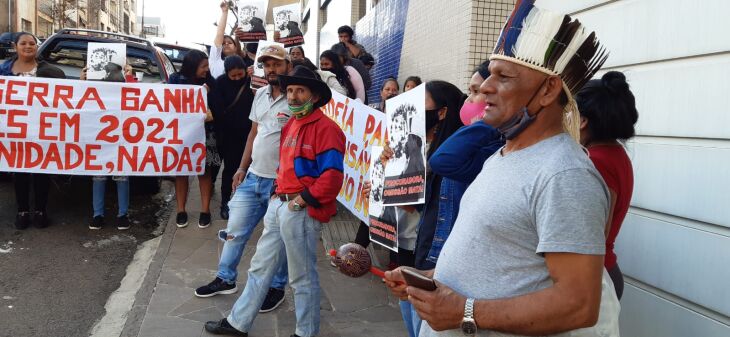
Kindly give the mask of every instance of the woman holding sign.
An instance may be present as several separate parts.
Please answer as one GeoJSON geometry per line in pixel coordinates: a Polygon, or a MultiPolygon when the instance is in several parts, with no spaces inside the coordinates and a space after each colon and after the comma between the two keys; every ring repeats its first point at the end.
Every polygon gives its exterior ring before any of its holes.
{"type": "MultiPolygon", "coordinates": [[[[213,189],[213,183],[212,172],[217,172],[221,164],[221,160],[217,150],[212,115],[206,118],[205,128],[206,134],[206,167],[204,175],[198,176],[202,203],[199,219],[199,228],[207,228],[211,222],[210,205],[213,189]]],[[[170,84],[202,85],[209,90],[215,87],[214,81],[209,71],[208,57],[202,52],[197,50],[192,50],[185,57],[180,71],[171,75],[169,79],[170,84]]],[[[187,199],[189,184],[187,176],[178,176],[176,180],[175,190],[176,194],[178,212],[176,222],[178,227],[181,228],[188,226],[188,216],[185,208],[187,199]]]]}
{"type": "MultiPolygon", "coordinates": [[[[15,224],[16,229],[27,229],[32,222],[35,227],[42,228],[48,225],[46,210],[50,180],[50,175],[31,173],[19,173],[14,173],[14,180],[16,199],[18,209],[15,224]],[[31,186],[33,187],[35,205],[33,213],[30,208],[31,186]]],[[[35,36],[29,33],[20,33],[14,42],[17,53],[14,57],[8,60],[0,66],[0,75],[7,76],[42,77],[55,78],[65,78],[64,72],[58,68],[37,59],[37,52],[38,48],[35,36]]]]}
{"type": "Polygon", "coordinates": [[[222,1],[220,5],[221,11],[221,16],[217,24],[217,30],[216,35],[210,49],[209,56],[210,54],[209,63],[210,73],[214,79],[226,73],[225,72],[224,61],[226,57],[233,55],[237,55],[245,59],[246,55],[242,50],[240,42],[235,38],[224,33],[227,26],[227,19],[229,11],[228,5],[226,1],[222,1]]]}

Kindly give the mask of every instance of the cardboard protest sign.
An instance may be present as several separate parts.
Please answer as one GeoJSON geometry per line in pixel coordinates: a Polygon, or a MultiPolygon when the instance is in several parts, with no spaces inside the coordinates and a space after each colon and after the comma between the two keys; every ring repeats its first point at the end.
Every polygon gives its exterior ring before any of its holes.
{"type": "Polygon", "coordinates": [[[282,47],[284,46],[280,43],[262,40],[258,42],[258,46],[256,56],[256,61],[254,65],[254,72],[251,79],[251,89],[258,89],[269,84],[264,70],[264,66],[263,62],[258,62],[258,59],[269,46],[277,45],[282,47]]]}
{"type": "Polygon", "coordinates": [[[382,146],[372,146],[371,151],[372,157],[370,171],[371,191],[369,199],[369,218],[367,223],[369,227],[369,237],[371,241],[379,244],[393,251],[398,251],[398,226],[397,211],[395,206],[383,206],[384,171],[384,166],[379,157],[383,150],[382,146]]]}
{"type": "Polygon", "coordinates": [[[238,1],[238,14],[239,26],[242,30],[242,34],[236,34],[240,41],[247,42],[256,42],[267,39],[265,18],[267,12],[268,4],[268,0],[244,0],[242,1],[238,1]]]}
{"type": "Polygon", "coordinates": [[[395,156],[386,163],[385,172],[384,205],[403,205],[424,203],[426,171],[425,140],[425,85],[423,84],[407,92],[386,101],[386,112],[389,136],[389,145],[395,156]]]}
{"type": "Polygon", "coordinates": [[[278,37],[276,41],[284,44],[285,48],[287,48],[304,44],[303,32],[300,30],[301,18],[301,11],[299,2],[294,4],[277,7],[274,6],[273,13],[275,24],[275,28],[278,33],[278,37]]]}
{"type": "Polygon", "coordinates": [[[87,80],[100,80],[124,82],[124,67],[126,64],[126,44],[120,43],[100,43],[88,42],[87,53],[87,80]]]}
{"type": "Polygon", "coordinates": [[[344,158],[344,178],[343,185],[337,199],[343,205],[354,215],[364,222],[368,224],[368,198],[362,196],[362,185],[367,178],[372,158],[371,145],[383,146],[385,142],[386,132],[385,115],[381,112],[371,108],[356,100],[353,100],[332,90],[332,98],[330,102],[321,108],[324,113],[341,127],[346,138],[346,146],[344,158]]]}
{"type": "Polygon", "coordinates": [[[158,176],[199,175],[204,173],[206,152],[204,126],[207,98],[205,89],[199,86],[132,83],[99,82],[21,77],[0,77],[0,171],[87,175],[158,176]]]}

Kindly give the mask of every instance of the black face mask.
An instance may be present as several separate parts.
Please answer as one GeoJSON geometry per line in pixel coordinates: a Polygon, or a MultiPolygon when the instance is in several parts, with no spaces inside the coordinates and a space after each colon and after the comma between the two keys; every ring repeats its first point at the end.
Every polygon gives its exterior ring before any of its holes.
{"type": "Polygon", "coordinates": [[[515,138],[529,126],[533,123],[539,113],[543,110],[543,106],[531,116],[527,107],[536,96],[547,80],[547,77],[529,100],[526,105],[521,108],[519,113],[516,113],[511,119],[496,128],[502,135],[504,139],[511,140],[515,138]]]}
{"type": "Polygon", "coordinates": [[[439,118],[439,114],[440,109],[433,109],[431,110],[426,110],[426,131],[430,130],[434,127],[440,122],[439,118]]]}

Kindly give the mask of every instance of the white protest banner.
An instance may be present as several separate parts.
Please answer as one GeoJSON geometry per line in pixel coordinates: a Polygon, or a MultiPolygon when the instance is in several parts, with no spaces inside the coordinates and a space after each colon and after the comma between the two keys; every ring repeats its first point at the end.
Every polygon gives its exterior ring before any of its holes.
{"type": "Polygon", "coordinates": [[[68,174],[75,175],[120,175],[125,176],[198,175],[204,172],[206,150],[204,128],[207,96],[204,88],[199,86],[85,81],[22,77],[0,77],[0,171],[68,174]]]}
{"type": "Polygon", "coordinates": [[[255,57],[256,61],[254,65],[254,72],[251,81],[251,89],[258,89],[267,85],[268,85],[268,80],[265,73],[264,68],[264,62],[258,62],[258,58],[263,54],[266,49],[274,45],[278,46],[283,47],[284,45],[280,43],[270,41],[260,40],[258,44],[257,52],[255,57]]]}
{"type": "Polygon", "coordinates": [[[89,42],[87,48],[87,79],[92,80],[101,80],[124,81],[124,71],[123,69],[126,64],[126,44],[122,43],[99,43],[89,42]]]}
{"type": "Polygon", "coordinates": [[[246,0],[244,1],[238,1],[238,12],[239,26],[243,32],[237,36],[241,42],[254,42],[267,39],[266,33],[265,20],[268,4],[268,0],[246,0]]]}
{"type": "Polygon", "coordinates": [[[426,156],[425,152],[426,138],[425,113],[425,83],[386,101],[386,109],[389,137],[389,145],[395,154],[386,164],[385,170],[384,205],[390,206],[399,205],[419,204],[424,203],[425,197],[426,169],[426,156]]]}
{"type": "Polygon", "coordinates": [[[371,152],[371,145],[384,146],[386,134],[385,115],[381,112],[371,108],[357,100],[353,100],[332,90],[332,100],[320,109],[341,127],[346,137],[346,146],[344,158],[344,179],[342,188],[337,200],[361,220],[368,224],[368,213],[369,203],[368,198],[363,198],[362,193],[363,182],[367,179],[372,157],[371,152]]]}
{"type": "Polygon", "coordinates": [[[276,41],[284,44],[285,48],[288,48],[304,44],[303,33],[300,28],[301,16],[301,10],[299,2],[289,5],[281,6],[273,8],[273,13],[275,24],[275,28],[278,33],[278,37],[276,41]]]}

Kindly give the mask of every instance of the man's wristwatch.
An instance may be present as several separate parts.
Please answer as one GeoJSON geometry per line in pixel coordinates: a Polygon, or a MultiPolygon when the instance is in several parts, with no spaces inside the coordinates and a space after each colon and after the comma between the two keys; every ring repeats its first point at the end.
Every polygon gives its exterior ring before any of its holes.
{"type": "Polygon", "coordinates": [[[461,324],[461,329],[464,335],[469,336],[474,336],[477,332],[477,325],[473,317],[474,315],[474,304],[475,298],[468,298],[466,301],[464,311],[464,317],[461,324]]]}

